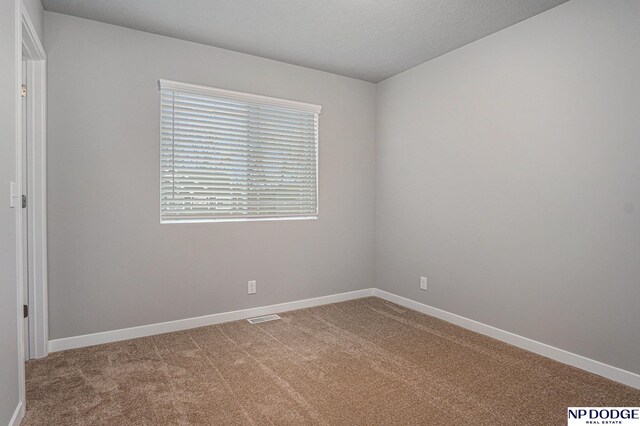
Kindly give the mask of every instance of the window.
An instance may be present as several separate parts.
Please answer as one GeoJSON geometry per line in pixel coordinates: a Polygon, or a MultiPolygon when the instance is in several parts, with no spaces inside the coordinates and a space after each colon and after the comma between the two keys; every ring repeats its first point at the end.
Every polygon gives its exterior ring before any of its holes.
{"type": "Polygon", "coordinates": [[[160,80],[161,102],[160,193],[161,203],[161,222],[315,218],[318,210],[318,118],[321,106],[181,83],[160,80]]]}

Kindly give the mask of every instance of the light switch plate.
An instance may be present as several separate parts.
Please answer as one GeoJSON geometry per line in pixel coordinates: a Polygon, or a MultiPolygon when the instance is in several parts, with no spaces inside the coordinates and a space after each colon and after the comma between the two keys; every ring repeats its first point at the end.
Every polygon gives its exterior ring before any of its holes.
{"type": "Polygon", "coordinates": [[[19,197],[18,192],[18,187],[16,182],[10,182],[10,208],[15,208],[17,204],[17,201],[19,197]]]}

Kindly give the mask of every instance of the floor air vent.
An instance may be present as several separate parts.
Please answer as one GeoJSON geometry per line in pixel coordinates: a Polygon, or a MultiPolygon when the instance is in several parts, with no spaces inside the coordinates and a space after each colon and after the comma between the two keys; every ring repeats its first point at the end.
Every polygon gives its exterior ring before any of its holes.
{"type": "Polygon", "coordinates": [[[269,315],[251,318],[246,321],[250,322],[252,324],[257,324],[270,321],[278,320],[281,318],[277,315],[273,314],[274,315],[269,315]]]}

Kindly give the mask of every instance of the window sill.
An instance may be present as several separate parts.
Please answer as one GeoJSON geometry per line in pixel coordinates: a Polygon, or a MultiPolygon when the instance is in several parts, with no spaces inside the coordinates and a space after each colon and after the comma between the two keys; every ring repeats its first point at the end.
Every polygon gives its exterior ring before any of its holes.
{"type": "Polygon", "coordinates": [[[258,217],[244,218],[232,218],[210,219],[192,219],[170,220],[161,220],[160,222],[162,225],[167,224],[178,224],[201,223],[211,223],[234,222],[246,222],[269,221],[277,221],[310,220],[317,220],[319,216],[305,216],[303,217],[274,217],[262,218],[258,217]]]}

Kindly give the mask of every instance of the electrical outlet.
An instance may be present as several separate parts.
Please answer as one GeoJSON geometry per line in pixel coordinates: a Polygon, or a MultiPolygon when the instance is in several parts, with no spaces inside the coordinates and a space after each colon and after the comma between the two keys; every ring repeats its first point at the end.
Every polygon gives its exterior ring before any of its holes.
{"type": "Polygon", "coordinates": [[[427,290],[427,278],[425,277],[420,277],[420,289],[423,290],[427,290]]]}
{"type": "Polygon", "coordinates": [[[248,281],[248,294],[255,294],[257,290],[257,285],[256,280],[250,280],[252,281],[248,281]]]}

